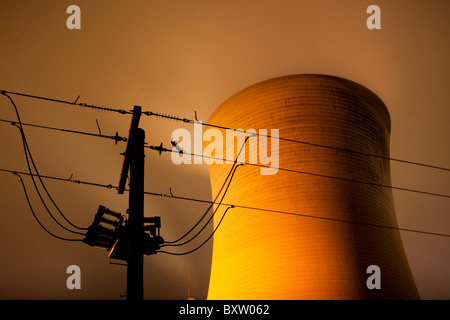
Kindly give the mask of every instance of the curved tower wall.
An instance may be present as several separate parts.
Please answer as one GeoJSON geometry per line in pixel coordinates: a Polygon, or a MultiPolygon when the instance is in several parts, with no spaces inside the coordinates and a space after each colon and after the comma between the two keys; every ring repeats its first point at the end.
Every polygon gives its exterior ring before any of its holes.
{"type": "MultiPolygon", "coordinates": [[[[397,226],[391,189],[329,178],[280,170],[274,175],[261,175],[261,167],[245,165],[238,167],[223,202],[230,204],[268,209],[274,211],[262,211],[240,208],[229,209],[214,237],[213,254],[208,299],[418,299],[419,297],[404,251],[399,230],[366,225],[397,226]],[[369,265],[377,265],[381,272],[381,289],[368,289],[366,282],[371,275],[366,272],[369,265]],[[275,211],[291,212],[298,215],[283,214],[275,211]],[[342,222],[337,220],[354,221],[361,224],[342,222]]],[[[279,129],[279,137],[389,157],[390,116],[383,102],[367,88],[346,79],[322,75],[292,75],[264,81],[241,91],[224,102],[210,118],[209,123],[231,128],[250,129],[279,129]]],[[[390,164],[388,160],[314,146],[279,140],[279,167],[323,175],[384,185],[391,185],[390,164]]],[[[233,164],[211,164],[209,167],[213,198],[215,198],[233,164]]],[[[215,227],[226,209],[221,207],[214,218],[215,227]]],[[[247,142],[246,162],[250,161],[247,142]]],[[[224,143],[223,154],[229,153],[224,143]]]]}

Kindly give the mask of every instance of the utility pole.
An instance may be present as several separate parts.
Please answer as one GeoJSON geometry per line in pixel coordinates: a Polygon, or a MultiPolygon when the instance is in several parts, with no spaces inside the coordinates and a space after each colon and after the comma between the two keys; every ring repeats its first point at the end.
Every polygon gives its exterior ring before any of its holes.
{"type": "Polygon", "coordinates": [[[127,255],[127,300],[134,301],[143,301],[143,262],[144,240],[144,150],[145,130],[138,128],[141,112],[141,106],[135,106],[133,110],[133,117],[131,123],[129,134],[118,190],[118,194],[124,194],[125,188],[129,170],[130,172],[129,212],[127,238],[128,242],[127,255]]]}
{"type": "Polygon", "coordinates": [[[100,206],[92,224],[89,228],[83,241],[89,245],[108,249],[110,259],[127,260],[127,300],[134,301],[143,301],[143,265],[144,255],[151,255],[156,254],[164,240],[160,235],[161,221],[160,217],[152,217],[144,218],[144,162],[145,131],[138,126],[141,114],[141,106],[135,106],[133,110],[133,117],[131,123],[118,189],[118,194],[124,194],[126,187],[126,183],[130,174],[129,193],[129,200],[128,219],[123,226],[124,219],[122,215],[100,206]]]}
{"type": "Polygon", "coordinates": [[[128,229],[128,255],[127,278],[127,300],[134,301],[143,301],[143,267],[144,245],[144,151],[145,131],[139,128],[136,132],[133,154],[130,166],[131,173],[130,180],[129,208],[128,229]]]}

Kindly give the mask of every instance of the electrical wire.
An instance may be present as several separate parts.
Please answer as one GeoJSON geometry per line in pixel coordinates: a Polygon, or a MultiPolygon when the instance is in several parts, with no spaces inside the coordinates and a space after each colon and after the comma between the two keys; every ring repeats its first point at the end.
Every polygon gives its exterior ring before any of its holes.
{"type": "Polygon", "coordinates": [[[195,252],[208,242],[218,229],[229,209],[234,208],[234,206],[232,205],[228,207],[222,216],[219,222],[216,227],[211,234],[204,242],[194,249],[191,250],[186,252],[181,253],[177,253],[169,252],[162,250],[158,250],[155,252],[159,253],[162,253],[171,255],[175,255],[179,256],[182,255],[186,255],[195,252]]]}
{"type": "MultiPolygon", "coordinates": [[[[205,225],[194,237],[195,238],[206,226],[210,221],[212,217],[213,217],[220,206],[220,204],[222,201],[230,184],[236,168],[233,166],[225,180],[221,188],[213,201],[207,209],[203,215],[192,228],[188,230],[185,234],[174,241],[165,241],[165,243],[169,244],[166,246],[177,246],[177,242],[181,241],[183,239],[197,227],[206,216],[216,202],[231,173],[232,173],[231,178],[229,182],[225,192],[221,200],[218,204],[211,217],[205,225]]],[[[193,238],[192,238],[186,242],[182,243],[184,244],[193,240],[193,238]]]]}
{"type": "MultiPolygon", "coordinates": [[[[339,180],[346,181],[380,187],[389,188],[397,190],[412,192],[441,197],[450,198],[450,195],[441,194],[401,187],[386,185],[363,181],[346,178],[335,177],[326,175],[303,171],[280,167],[276,167],[265,165],[246,162],[244,163],[248,165],[289,172],[316,176],[336,179],[339,180]]],[[[117,141],[127,142],[127,138],[116,135],[117,136],[104,135],[66,129],[58,128],[26,123],[22,123],[22,126],[28,126],[47,129],[92,136],[110,139],[117,141]]],[[[187,155],[205,158],[227,162],[234,162],[234,160],[204,155],[200,155],[183,151],[183,153],[187,155]]],[[[158,146],[144,146],[147,148],[160,152],[173,152],[178,153],[178,150],[169,149],[158,146]]],[[[17,122],[9,120],[0,119],[0,122],[10,123],[17,126],[17,122]]]]}
{"type": "Polygon", "coordinates": [[[12,98],[6,93],[2,91],[1,94],[5,95],[9,99],[13,106],[18,120],[18,125],[16,125],[19,130],[21,134],[22,140],[27,166],[34,185],[36,191],[42,203],[49,214],[56,223],[64,229],[70,232],[77,234],[83,235],[83,233],[73,231],[67,228],[60,223],[51,213],[44,201],[34,178],[30,164],[30,159],[32,164],[38,178],[42,186],[48,197],[64,220],[68,223],[73,227],[80,230],[87,230],[87,228],[77,226],[68,220],[62,212],[51,196],[44,183],[41,178],[29,148],[23,128],[18,109],[12,98]]]}
{"type": "Polygon", "coordinates": [[[25,185],[21,176],[19,173],[15,172],[14,174],[18,177],[21,183],[27,202],[31,212],[33,216],[43,230],[53,237],[59,239],[59,240],[72,241],[82,241],[82,239],[73,239],[61,237],[54,234],[44,227],[44,226],[37,217],[34,211],[27,193],[25,185]]]}
{"type": "MultiPolygon", "coordinates": [[[[194,240],[208,225],[220,207],[225,196],[231,183],[233,177],[236,171],[236,169],[241,165],[237,165],[239,166],[234,167],[233,172],[223,195],[216,208],[213,213],[203,227],[199,230],[197,234],[195,235],[190,239],[182,243],[174,244],[165,244],[161,245],[161,247],[165,247],[180,246],[185,245],[194,240]]],[[[229,206],[233,208],[233,205],[229,206]]],[[[213,205],[212,203],[211,206],[213,205]]]]}
{"type": "MultiPolygon", "coordinates": [[[[73,102],[25,94],[2,90],[0,93],[8,97],[15,109],[19,122],[19,128],[23,138],[25,153],[30,154],[30,158],[37,174],[33,174],[27,159],[30,177],[38,177],[49,197],[62,216],[74,227],[85,230],[87,228],[80,228],[72,224],[67,220],[54,202],[44,185],[41,178],[52,178],[48,176],[41,176],[37,170],[33,160],[27,143],[25,137],[17,108],[13,100],[7,93],[50,101],[63,103],[100,110],[117,112],[121,114],[129,114],[133,112],[124,110],[85,104],[86,103],[77,103],[78,98],[73,102]]],[[[276,210],[228,204],[230,206],[243,208],[247,209],[286,214],[298,216],[344,222],[376,227],[393,229],[412,232],[449,237],[450,235],[417,230],[363,223],[338,219],[308,215],[294,213],[276,210]]],[[[382,187],[443,197],[450,198],[450,196],[447,195],[385,185],[345,178],[336,177],[308,172],[284,168],[280,168],[250,163],[245,163],[251,165],[261,167],[271,168],[295,173],[306,174],[320,177],[329,178],[381,187],[382,187]]],[[[450,171],[450,169],[426,164],[388,157],[339,148],[279,137],[272,137],[285,141],[319,147],[368,156],[380,158],[388,160],[423,166],[441,170],[450,171]]],[[[189,119],[166,115],[147,111],[142,113],[145,115],[160,117],[193,124],[198,122],[205,126],[228,130],[238,131],[237,129],[196,121],[189,119]]],[[[146,192],[146,194],[175,198],[199,202],[222,205],[227,205],[220,202],[212,201],[183,197],[179,197],[146,192]]],[[[113,186],[77,180],[56,178],[51,177],[58,180],[109,188],[118,188],[113,186]]],[[[256,133],[256,135],[272,138],[270,135],[265,135],[256,133]]],[[[7,171],[11,172],[11,170],[0,169],[2,171],[7,171]]],[[[196,156],[204,156],[202,155],[190,154],[196,156]]],[[[38,126],[43,128],[45,126],[38,126]]],[[[226,161],[228,159],[221,159],[226,161]]],[[[13,173],[19,174],[14,171],[13,173]]],[[[59,131],[65,131],[64,129],[59,131]]]]}
{"type": "MultiPolygon", "coordinates": [[[[317,219],[338,222],[354,224],[365,226],[381,228],[418,233],[430,235],[446,237],[450,237],[450,234],[437,233],[433,232],[419,230],[415,229],[411,229],[389,226],[366,223],[349,220],[319,216],[303,214],[293,212],[271,209],[247,206],[236,204],[222,203],[223,206],[233,206],[234,208],[238,208],[258,211],[289,215],[307,218],[317,219]]],[[[210,203],[215,204],[214,202],[207,200],[164,194],[157,193],[151,192],[146,192],[144,193],[153,196],[168,198],[172,198],[176,199],[204,203],[210,203]]]]}
{"type": "MultiPolygon", "coordinates": [[[[39,128],[52,130],[70,133],[92,136],[102,138],[110,139],[116,141],[116,143],[119,141],[126,142],[128,138],[122,137],[117,134],[114,136],[99,134],[97,134],[86,132],[54,127],[40,125],[34,124],[25,123],[21,123],[22,126],[27,126],[39,128]]],[[[16,121],[7,120],[3,119],[0,119],[0,122],[9,123],[15,126],[18,124],[16,121]]]]}
{"type": "Polygon", "coordinates": [[[386,188],[403,191],[410,192],[439,197],[450,198],[450,195],[443,194],[439,193],[435,193],[419,190],[407,188],[381,184],[365,181],[363,181],[347,178],[338,177],[321,174],[303,171],[291,169],[284,168],[280,168],[269,166],[258,164],[250,164],[250,165],[264,168],[268,168],[277,169],[283,171],[319,177],[332,179],[349,182],[367,185],[386,188]]]}
{"type": "MultiPolygon", "coordinates": [[[[232,179],[237,168],[236,165],[240,155],[245,145],[249,138],[250,137],[246,137],[235,160],[234,161],[233,165],[228,174],[220,189],[215,197],[214,202],[216,202],[222,191],[229,178],[230,180],[223,195],[221,200],[208,221],[205,225],[200,231],[200,232],[195,235],[194,238],[203,230],[210,221],[215,214],[224,198],[226,194],[232,179]]],[[[173,244],[180,241],[183,239],[198,226],[212,208],[213,204],[210,205],[203,215],[193,227],[189,230],[181,237],[174,241],[167,241],[164,243],[173,244]]],[[[188,241],[189,242],[193,240],[193,238],[188,241]]],[[[184,244],[188,242],[182,243],[184,244]]]]}
{"type": "MultiPolygon", "coordinates": [[[[450,238],[450,234],[439,233],[420,230],[416,229],[412,229],[390,226],[359,222],[351,220],[340,219],[327,217],[303,214],[287,211],[263,208],[226,203],[221,203],[222,206],[226,206],[257,211],[267,212],[301,217],[306,218],[317,219],[335,222],[347,223],[371,227],[382,228],[417,233],[427,235],[446,237],[450,238]]],[[[179,196],[171,194],[167,194],[144,191],[144,194],[151,196],[181,200],[200,203],[213,204],[217,205],[220,203],[214,201],[188,197],[179,196]]],[[[97,183],[81,180],[75,180],[62,178],[51,176],[44,176],[43,174],[42,178],[50,179],[59,181],[75,183],[81,185],[86,185],[116,190],[119,188],[110,184],[105,184],[97,183]]],[[[31,175],[26,172],[22,172],[0,168],[1,172],[15,173],[23,175],[31,175]]],[[[125,191],[129,191],[127,188],[125,191]]]]}
{"type": "MultiPolygon", "coordinates": [[[[68,178],[64,178],[40,174],[39,176],[42,178],[46,179],[59,181],[66,182],[70,182],[75,184],[92,186],[104,188],[117,190],[119,188],[116,186],[114,186],[110,184],[104,184],[98,183],[82,180],[73,179],[73,174],[68,178]]],[[[5,169],[0,167],[0,171],[15,174],[17,174],[29,176],[36,176],[37,178],[37,174],[36,174],[14,170],[5,169]]],[[[125,190],[128,191],[130,190],[125,190]]]]}
{"type": "MultiPolygon", "coordinates": [[[[288,142],[300,144],[343,152],[378,158],[402,163],[446,171],[450,171],[450,168],[427,164],[413,161],[373,154],[342,148],[313,143],[306,141],[292,139],[280,137],[273,137],[269,135],[257,133],[257,135],[269,138],[274,138],[288,142]]],[[[28,94],[4,90],[0,90],[0,94],[11,94],[21,96],[48,101],[61,103],[94,109],[97,110],[116,112],[120,114],[133,114],[132,110],[117,109],[113,108],[77,102],[79,97],[74,101],[70,101],[51,98],[28,94]]],[[[150,111],[143,111],[142,114],[149,116],[153,116],[176,121],[192,124],[199,123],[204,126],[226,130],[244,131],[224,126],[212,124],[186,118],[150,111]]]]}
{"type": "MultiPolygon", "coordinates": [[[[450,171],[450,168],[442,167],[423,163],[406,160],[378,155],[363,152],[342,148],[341,148],[303,141],[280,137],[272,137],[271,135],[256,133],[256,135],[268,138],[272,138],[277,139],[288,142],[306,145],[316,147],[329,149],[342,152],[377,158],[413,165],[426,167],[434,169],[446,171],[450,171]]],[[[149,116],[154,116],[171,120],[179,121],[191,124],[199,123],[203,126],[226,130],[236,131],[246,133],[242,130],[208,123],[204,123],[200,121],[185,118],[181,118],[176,116],[159,113],[155,112],[147,111],[142,114],[149,116]]]]}
{"type": "MultiPolygon", "coordinates": [[[[59,222],[51,212],[45,202],[42,196],[34,179],[33,175],[32,178],[33,184],[40,199],[44,207],[53,220],[61,227],[65,230],[75,234],[84,235],[84,233],[77,232],[69,229],[67,228],[59,222]]],[[[29,164],[28,154],[29,154],[33,165],[35,168],[36,173],[38,173],[34,164],[34,162],[31,157],[31,153],[28,146],[27,142],[24,139],[24,146],[27,164],[30,172],[31,172],[31,169],[29,164]]],[[[75,227],[79,229],[82,229],[74,225],[60,212],[63,218],[70,224],[75,227]]],[[[44,185],[42,184],[44,187],[44,191],[48,192],[44,185]]],[[[35,175],[42,181],[40,178],[39,174],[35,175]]],[[[57,208],[56,204],[55,205],[57,208]]]]}
{"type": "Polygon", "coordinates": [[[128,110],[111,108],[111,107],[100,106],[96,105],[83,103],[79,103],[77,102],[79,97],[74,101],[70,101],[51,98],[39,96],[28,94],[15,92],[4,90],[0,90],[0,93],[4,95],[9,94],[21,96],[31,98],[54,102],[66,104],[73,105],[81,107],[90,108],[96,110],[115,112],[119,113],[120,114],[132,114],[133,112],[128,110]]]}
{"type": "MultiPolygon", "coordinates": [[[[315,176],[320,177],[361,184],[398,190],[417,193],[427,195],[448,198],[450,198],[450,195],[419,190],[408,188],[400,187],[389,185],[380,184],[372,182],[358,180],[347,178],[338,177],[322,174],[292,169],[280,167],[276,167],[272,166],[248,162],[244,162],[245,165],[271,169],[294,173],[315,176]]],[[[186,152],[183,152],[184,154],[193,156],[202,157],[228,162],[232,160],[217,157],[200,155],[186,152]]],[[[176,150],[152,146],[148,146],[146,147],[152,150],[162,152],[174,152],[178,153],[180,151],[176,150]]]]}

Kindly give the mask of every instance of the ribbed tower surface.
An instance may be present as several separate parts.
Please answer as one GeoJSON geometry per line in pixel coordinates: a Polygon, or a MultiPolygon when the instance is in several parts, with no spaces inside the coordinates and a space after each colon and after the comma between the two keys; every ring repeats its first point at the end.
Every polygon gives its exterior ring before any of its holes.
{"type": "MultiPolygon", "coordinates": [[[[274,210],[268,211],[239,208],[230,209],[214,236],[213,253],[208,299],[420,299],[411,273],[397,226],[392,189],[373,185],[391,185],[390,164],[386,159],[310,145],[314,144],[389,157],[390,117],[386,106],[373,92],[355,82],[332,76],[307,74],[287,76],[264,81],[241,91],[228,99],[214,113],[208,123],[246,130],[279,129],[279,167],[305,172],[297,173],[280,170],[274,175],[261,175],[261,167],[248,165],[238,167],[223,201],[225,203],[274,210]],[[367,273],[367,267],[377,265],[381,272],[381,289],[369,289],[365,281],[372,275],[367,273]],[[311,144],[288,141],[283,139],[307,142],[311,144]],[[369,184],[358,183],[351,180],[361,181],[369,184]]],[[[213,198],[218,194],[233,164],[211,164],[209,167],[213,198]]],[[[225,209],[220,207],[214,220],[216,226],[225,209]]],[[[269,156],[271,144],[268,140],[269,156]]],[[[247,142],[247,160],[249,151],[247,142]]]]}

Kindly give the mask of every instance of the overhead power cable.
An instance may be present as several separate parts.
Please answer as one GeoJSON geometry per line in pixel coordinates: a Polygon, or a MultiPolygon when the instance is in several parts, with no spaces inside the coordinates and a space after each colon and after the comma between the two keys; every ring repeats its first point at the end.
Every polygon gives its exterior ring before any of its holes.
{"type": "MultiPolygon", "coordinates": [[[[378,187],[389,188],[391,189],[417,193],[433,196],[448,198],[450,198],[450,195],[436,193],[408,188],[394,186],[390,185],[380,184],[372,182],[358,180],[354,179],[339,177],[316,173],[286,168],[247,162],[244,162],[245,165],[271,169],[294,173],[314,176],[356,183],[378,187]]],[[[171,149],[165,148],[161,146],[145,146],[145,147],[155,151],[157,151],[161,154],[163,152],[171,152],[180,153],[180,151],[175,149],[171,149]]],[[[203,157],[227,162],[234,161],[229,159],[210,156],[206,156],[182,151],[184,154],[199,157],[203,157]]]]}
{"type": "MultiPolygon", "coordinates": [[[[16,107],[14,102],[8,94],[13,94],[33,98],[90,108],[100,110],[117,112],[121,114],[129,114],[133,111],[104,107],[82,103],[77,103],[78,98],[73,102],[13,92],[1,90],[0,93],[8,97],[15,109],[19,122],[19,128],[23,138],[25,152],[27,159],[27,163],[29,170],[29,175],[33,178],[34,176],[38,177],[49,197],[62,216],[71,224],[64,216],[52,199],[41,179],[42,178],[36,168],[23,132],[22,124],[16,107]],[[35,170],[37,174],[33,174],[28,160],[28,153],[35,170]]],[[[417,190],[390,186],[344,178],[335,177],[331,176],[296,170],[248,163],[250,165],[271,168],[285,171],[341,180],[401,190],[449,198],[450,196],[441,194],[426,192],[417,190]]],[[[332,149],[339,151],[347,152],[389,160],[424,166],[441,170],[450,171],[450,169],[441,167],[433,166],[421,163],[392,158],[355,151],[317,144],[278,137],[272,137],[294,143],[299,143],[317,147],[332,149]]],[[[267,211],[294,215],[345,222],[361,224],[353,221],[345,221],[321,217],[305,215],[261,208],[247,207],[247,209],[267,211]]],[[[144,115],[161,117],[192,124],[198,122],[190,119],[150,112],[143,112],[144,115]]],[[[410,231],[445,236],[450,236],[448,235],[439,234],[409,229],[372,225],[373,226],[391,228],[406,231],[410,231]]],[[[240,130],[222,126],[199,122],[201,125],[228,130],[238,131],[240,130]]],[[[186,200],[215,204],[220,204],[220,203],[197,199],[190,198],[184,198],[186,200]]],[[[118,188],[111,185],[105,185],[93,183],[83,182],[85,184],[110,188],[118,188]]],[[[81,181],[72,180],[71,178],[68,179],[59,179],[59,180],[82,183],[81,181]]],[[[256,134],[258,135],[272,138],[270,135],[256,134]]],[[[150,147],[150,149],[158,150],[157,147],[150,147]]],[[[182,198],[184,197],[176,197],[171,194],[172,198],[182,198]]],[[[153,195],[159,195],[154,193],[146,193],[153,195]]],[[[73,226],[79,229],[87,229],[73,226]]],[[[95,136],[102,136],[101,133],[95,136]]],[[[244,206],[235,206],[242,208],[244,206]]],[[[161,152],[162,145],[159,150],[161,152]]],[[[191,154],[195,156],[200,155],[191,154]]],[[[36,191],[37,187],[35,183],[36,191]]]]}
{"type": "MultiPolygon", "coordinates": [[[[381,155],[372,154],[359,151],[313,143],[306,141],[292,139],[280,137],[273,137],[270,135],[257,133],[258,136],[277,139],[288,142],[306,145],[316,147],[329,149],[337,151],[344,152],[383,159],[391,161],[403,163],[411,165],[421,166],[444,171],[450,171],[450,168],[401,159],[398,158],[388,157],[381,155]]],[[[133,114],[132,110],[117,109],[109,107],[83,103],[78,103],[79,95],[75,101],[71,101],[51,98],[28,94],[4,90],[0,90],[0,94],[9,94],[21,96],[48,101],[60,103],[99,110],[115,112],[121,114],[133,114]]],[[[201,122],[197,120],[189,119],[167,114],[149,111],[143,111],[142,114],[149,116],[153,116],[176,121],[192,124],[199,123],[203,126],[221,129],[225,130],[242,131],[242,130],[219,125],[201,122]]]]}
{"type": "MultiPolygon", "coordinates": [[[[117,190],[118,187],[111,184],[104,184],[83,180],[73,179],[73,174],[68,178],[64,178],[47,175],[44,175],[40,174],[39,176],[42,178],[46,179],[72,183],[81,185],[85,185],[104,188],[109,189],[117,190]]],[[[28,172],[0,168],[0,172],[4,172],[8,173],[24,175],[29,176],[36,176],[37,178],[37,174],[31,174],[28,172]]]]}
{"type": "MultiPolygon", "coordinates": [[[[318,219],[337,222],[347,223],[371,227],[390,229],[402,231],[413,232],[428,235],[447,237],[450,237],[450,234],[439,233],[420,230],[373,224],[341,219],[319,216],[303,214],[280,210],[264,208],[227,203],[221,203],[221,206],[224,206],[251,210],[265,212],[288,215],[314,219],[318,219]]],[[[71,178],[63,178],[52,176],[41,175],[41,178],[51,179],[54,180],[75,183],[81,185],[86,185],[116,190],[119,188],[110,184],[105,184],[92,182],[81,180],[75,180],[71,178]]],[[[219,202],[215,202],[210,200],[179,196],[171,194],[168,194],[145,191],[144,194],[157,197],[168,198],[193,202],[219,205],[219,202]]],[[[0,168],[1,172],[13,173],[24,175],[30,175],[30,173],[0,168]]],[[[129,191],[127,188],[125,191],[129,191]]]]}
{"type": "Polygon", "coordinates": [[[229,209],[235,208],[233,207],[235,206],[231,205],[225,211],[217,225],[209,237],[201,244],[194,249],[191,250],[186,252],[181,253],[167,252],[169,251],[159,250],[155,251],[158,253],[163,253],[171,255],[178,255],[176,256],[185,255],[195,252],[208,242],[218,229],[229,209]]]}
{"type": "MultiPolygon", "coordinates": [[[[217,204],[216,208],[213,213],[208,220],[200,230],[190,239],[181,243],[173,243],[165,244],[161,245],[161,247],[165,247],[182,246],[187,244],[195,239],[208,225],[217,212],[221,206],[224,198],[228,190],[236,170],[240,165],[233,167],[233,168],[231,176],[223,195],[218,203],[216,202],[217,198],[212,202],[207,212],[208,212],[212,205],[217,204]]],[[[203,218],[198,221],[200,221],[205,217],[201,217],[203,218]]],[[[210,239],[212,235],[211,236],[207,238],[210,239]]],[[[199,225],[197,223],[195,226],[199,225]]],[[[220,192],[217,194],[220,195],[220,192]]],[[[213,233],[216,231],[215,229],[213,233]]]]}
{"type": "Polygon", "coordinates": [[[42,203],[47,211],[51,217],[59,226],[68,231],[77,234],[84,234],[69,229],[62,225],[52,214],[46,204],[40,192],[35,180],[34,176],[38,177],[40,183],[48,197],[63,219],[73,227],[80,230],[87,230],[87,228],[77,226],[68,220],[62,212],[51,196],[40,176],[36,165],[33,158],[27,142],[18,110],[18,109],[12,98],[6,93],[2,91],[1,94],[5,95],[9,99],[15,110],[18,121],[18,127],[22,138],[22,142],[24,150],[28,170],[32,179],[33,184],[38,195],[42,203]],[[32,169],[30,164],[30,160],[36,174],[37,175],[33,175],[32,169]]]}
{"type": "MultiPolygon", "coordinates": [[[[29,126],[39,128],[54,130],[72,133],[81,134],[98,137],[111,139],[116,141],[122,141],[126,142],[127,139],[120,137],[116,132],[116,136],[109,136],[100,134],[96,134],[79,131],[58,128],[40,125],[24,123],[21,123],[22,126],[29,126]]],[[[183,239],[198,226],[205,217],[212,207],[212,203],[208,209],[202,217],[188,232],[178,239],[174,241],[165,241],[171,246],[177,246],[186,244],[195,239],[211,220],[214,216],[215,212],[220,208],[218,207],[216,208],[205,226],[192,238],[180,244],[173,244],[183,239]]],[[[234,164],[225,180],[219,193],[216,198],[216,201],[219,196],[221,191],[224,187],[227,182],[229,177],[234,175],[234,169],[239,155],[234,162],[234,164]]],[[[20,126],[18,122],[9,120],[0,119],[0,122],[9,123],[19,128],[20,131],[20,126]]],[[[248,139],[248,137],[241,148],[241,151],[245,144],[248,139]]],[[[225,195],[222,197],[222,200],[225,195]]],[[[49,211],[47,207],[47,211],[49,211]]]]}
{"type": "MultiPolygon", "coordinates": [[[[50,216],[59,226],[65,230],[75,234],[83,235],[84,233],[74,231],[69,229],[60,223],[56,218],[51,212],[44,200],[41,194],[34,178],[34,176],[32,176],[32,181],[40,200],[47,212],[50,216]]],[[[25,139],[24,142],[23,140],[25,152],[26,160],[30,172],[32,171],[31,170],[28,157],[30,157],[30,159],[37,174],[38,175],[36,175],[41,182],[41,184],[46,192],[50,200],[53,201],[52,197],[51,197],[41,179],[37,171],[34,161],[31,157],[31,153],[28,146],[28,144],[25,139]]],[[[54,204],[55,206],[59,211],[61,215],[69,224],[78,229],[83,229],[74,225],[64,216],[55,203],[54,204]]]]}
{"type": "MultiPolygon", "coordinates": [[[[222,206],[233,206],[234,208],[238,208],[258,211],[274,213],[308,218],[316,219],[339,222],[354,224],[365,226],[381,228],[397,230],[402,231],[412,232],[437,236],[450,237],[450,234],[437,233],[413,229],[402,228],[398,227],[389,226],[366,223],[349,220],[326,217],[311,215],[303,214],[281,210],[262,208],[257,207],[240,205],[238,204],[222,203],[222,206]]],[[[178,196],[171,194],[165,194],[150,192],[145,192],[146,194],[159,197],[190,201],[202,203],[215,204],[219,204],[208,200],[199,199],[195,198],[178,196]]]]}
{"type": "MultiPolygon", "coordinates": [[[[315,173],[286,168],[280,167],[276,167],[265,165],[245,162],[246,165],[261,167],[261,168],[276,169],[282,171],[316,176],[335,179],[345,181],[387,188],[404,191],[412,192],[441,197],[450,198],[450,195],[441,194],[401,187],[380,184],[352,179],[331,176],[315,173]]],[[[26,123],[22,123],[22,126],[27,126],[40,128],[72,133],[105,138],[113,140],[117,143],[119,141],[126,142],[127,138],[119,136],[116,132],[116,136],[97,134],[66,129],[26,123]]],[[[200,155],[183,151],[183,153],[187,155],[206,158],[214,160],[218,160],[231,163],[235,161],[230,159],[204,155],[200,155]]],[[[161,146],[144,146],[147,148],[157,151],[161,154],[161,152],[172,152],[179,153],[179,151],[177,150],[165,148],[161,146]]],[[[8,123],[17,126],[19,122],[8,120],[0,119],[0,122],[8,123]]]]}
{"type": "MultiPolygon", "coordinates": [[[[382,159],[397,162],[413,165],[420,166],[446,171],[450,171],[450,168],[442,167],[423,163],[406,160],[378,155],[347,149],[330,146],[298,140],[280,137],[272,136],[267,134],[255,133],[259,136],[270,138],[277,139],[288,142],[322,148],[343,152],[382,159]]],[[[186,123],[193,124],[198,123],[206,127],[210,127],[219,129],[236,131],[246,133],[241,129],[237,129],[224,126],[201,122],[197,120],[188,119],[156,112],[147,111],[142,113],[148,116],[153,116],[176,121],[180,121],[186,123]]]]}
{"type": "MultiPolygon", "coordinates": [[[[119,136],[117,132],[115,136],[101,134],[101,133],[98,134],[81,131],[53,127],[34,124],[25,123],[21,123],[22,126],[26,126],[39,128],[52,130],[64,132],[77,134],[91,136],[108,139],[114,140],[117,144],[118,141],[125,142],[127,141],[127,138],[119,136]]],[[[7,120],[3,119],[0,119],[0,122],[9,123],[15,126],[17,126],[20,124],[16,121],[7,120]]]]}
{"type": "Polygon", "coordinates": [[[80,103],[78,102],[79,96],[78,97],[75,101],[70,101],[51,98],[34,95],[28,94],[9,91],[4,90],[0,90],[1,95],[2,94],[8,94],[20,96],[47,101],[60,103],[92,109],[97,110],[115,112],[121,114],[132,114],[132,111],[128,110],[111,108],[111,107],[102,106],[91,104],[84,103],[80,103]]]}
{"type": "Polygon", "coordinates": [[[175,243],[179,242],[184,238],[197,227],[206,216],[211,209],[214,204],[210,204],[210,205],[204,214],[193,227],[189,230],[181,237],[174,241],[165,241],[171,246],[176,246],[185,244],[191,241],[199,235],[199,234],[207,225],[214,216],[220,206],[220,204],[223,200],[227,192],[237,168],[236,164],[243,149],[249,137],[247,137],[244,141],[233,164],[224,181],[213,202],[216,202],[221,193],[227,183],[227,186],[221,199],[218,205],[209,219],[202,229],[197,233],[194,237],[187,241],[177,245],[175,243]]]}
{"type": "Polygon", "coordinates": [[[58,236],[51,232],[46,228],[44,226],[37,217],[34,211],[29,198],[28,195],[25,185],[21,176],[18,172],[13,173],[18,177],[22,186],[28,205],[33,216],[43,230],[50,235],[60,240],[71,241],[82,241],[82,239],[74,239],[58,236]]]}

